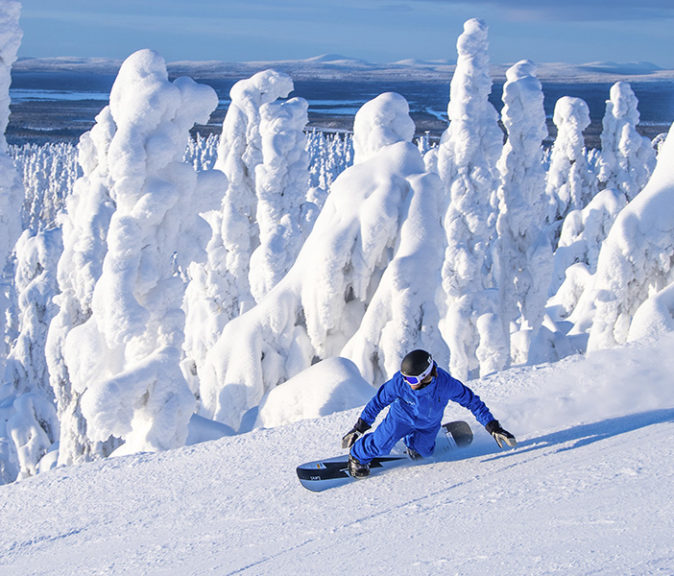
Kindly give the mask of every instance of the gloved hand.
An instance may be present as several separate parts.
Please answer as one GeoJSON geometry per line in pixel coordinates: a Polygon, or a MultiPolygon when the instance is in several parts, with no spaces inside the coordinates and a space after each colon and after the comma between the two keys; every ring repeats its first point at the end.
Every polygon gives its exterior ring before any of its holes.
{"type": "Polygon", "coordinates": [[[501,427],[500,423],[496,420],[493,420],[485,426],[486,430],[491,434],[501,449],[504,447],[504,443],[511,447],[515,447],[517,443],[516,438],[510,433],[501,427]]]}
{"type": "Polygon", "coordinates": [[[342,439],[342,448],[345,449],[350,448],[371,426],[363,420],[360,417],[354,426],[342,439]]]}

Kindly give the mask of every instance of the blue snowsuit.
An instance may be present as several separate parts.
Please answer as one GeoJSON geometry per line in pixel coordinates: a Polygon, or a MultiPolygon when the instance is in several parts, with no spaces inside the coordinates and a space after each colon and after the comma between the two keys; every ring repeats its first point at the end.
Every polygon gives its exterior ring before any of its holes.
{"type": "Polygon", "coordinates": [[[436,365],[437,376],[426,386],[417,390],[412,389],[404,380],[401,373],[397,372],[392,378],[381,386],[376,394],[365,407],[360,418],[371,426],[374,422],[377,416],[386,406],[390,406],[388,414],[374,432],[362,436],[351,448],[351,454],[363,464],[367,464],[374,458],[388,454],[399,439],[403,438],[406,446],[414,450],[424,457],[431,456],[435,447],[435,438],[440,428],[444,411],[450,399],[471,411],[480,424],[485,425],[495,419],[485,404],[469,388],[436,365]]]}

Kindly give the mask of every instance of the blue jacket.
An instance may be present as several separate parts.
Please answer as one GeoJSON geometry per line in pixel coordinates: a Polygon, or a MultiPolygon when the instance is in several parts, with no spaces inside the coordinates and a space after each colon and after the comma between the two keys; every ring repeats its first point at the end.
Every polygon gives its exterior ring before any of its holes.
{"type": "Polygon", "coordinates": [[[360,417],[368,424],[372,425],[378,415],[386,406],[390,406],[389,413],[398,418],[408,422],[418,429],[429,429],[440,425],[445,408],[450,399],[471,411],[480,424],[485,425],[495,419],[481,399],[466,386],[447,372],[436,365],[437,375],[430,384],[419,390],[413,390],[404,380],[399,371],[392,378],[381,386],[376,395],[367,403],[360,417]]]}

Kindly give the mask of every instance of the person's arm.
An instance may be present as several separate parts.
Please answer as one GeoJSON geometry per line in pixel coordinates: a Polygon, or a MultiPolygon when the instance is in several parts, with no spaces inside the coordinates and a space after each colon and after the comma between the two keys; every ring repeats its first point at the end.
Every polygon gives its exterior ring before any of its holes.
{"type": "Polygon", "coordinates": [[[362,420],[370,426],[372,425],[381,411],[392,403],[397,397],[395,390],[395,384],[393,378],[382,385],[377,392],[368,403],[367,403],[362,412],[360,418],[362,420]]]}
{"type": "Polygon", "coordinates": [[[452,394],[449,398],[463,407],[471,411],[478,422],[484,426],[495,419],[488,408],[478,395],[474,393],[471,389],[457,379],[450,377],[452,381],[452,394]]]}
{"type": "Polygon", "coordinates": [[[491,434],[501,449],[506,444],[511,447],[516,446],[517,442],[515,437],[509,432],[501,427],[500,423],[496,420],[482,400],[472,390],[456,379],[452,378],[454,382],[454,394],[451,399],[468,409],[472,412],[478,422],[483,425],[489,434],[491,434]]]}
{"type": "Polygon", "coordinates": [[[372,425],[380,412],[394,401],[396,397],[393,378],[380,387],[378,391],[372,399],[367,403],[355,425],[342,439],[342,448],[350,448],[372,425]]]}

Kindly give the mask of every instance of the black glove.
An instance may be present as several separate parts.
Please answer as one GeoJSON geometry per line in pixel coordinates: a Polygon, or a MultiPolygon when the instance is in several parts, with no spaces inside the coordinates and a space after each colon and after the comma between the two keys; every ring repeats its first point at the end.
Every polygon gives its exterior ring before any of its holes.
{"type": "Polygon", "coordinates": [[[511,447],[515,447],[517,443],[516,438],[510,433],[501,427],[501,426],[497,420],[493,420],[485,426],[486,430],[491,434],[501,449],[504,447],[504,443],[511,447]]]}
{"type": "Polygon", "coordinates": [[[342,448],[345,449],[350,448],[371,426],[363,420],[360,417],[354,426],[342,439],[342,448]]]}

